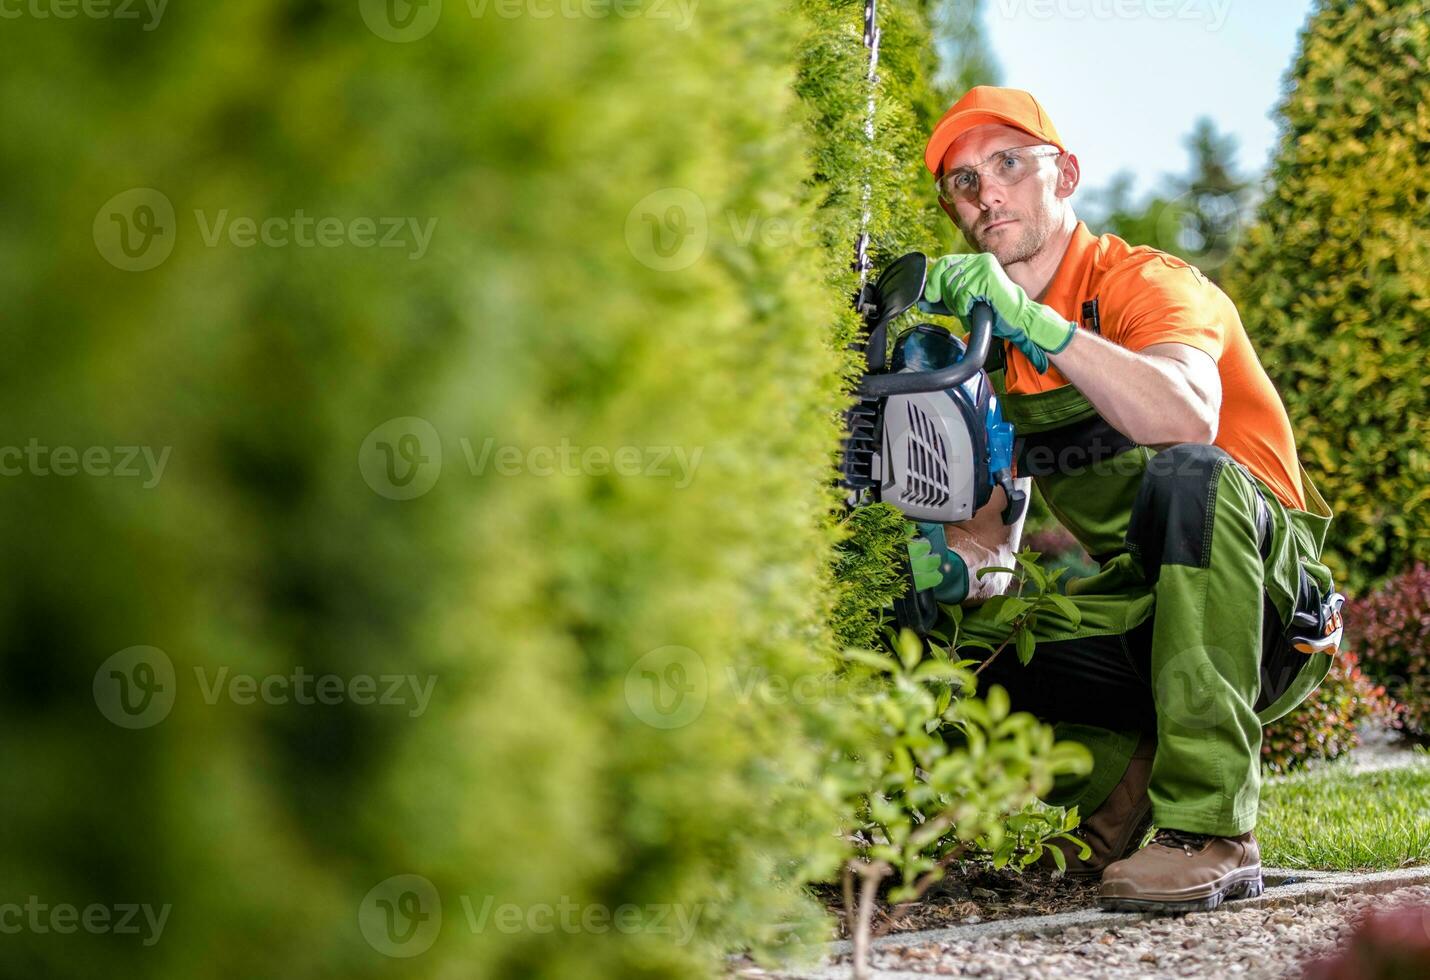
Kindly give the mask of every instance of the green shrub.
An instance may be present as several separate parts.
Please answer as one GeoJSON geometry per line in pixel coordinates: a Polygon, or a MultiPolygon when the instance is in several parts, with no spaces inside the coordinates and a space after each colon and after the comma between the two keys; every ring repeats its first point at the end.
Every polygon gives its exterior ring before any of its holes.
{"type": "Polygon", "coordinates": [[[840,648],[875,649],[886,642],[880,630],[888,618],[888,607],[905,593],[907,584],[903,571],[903,556],[911,525],[892,505],[879,503],[853,509],[842,522],[847,537],[838,545],[833,573],[838,596],[830,618],[835,640],[840,648]]]}
{"type": "Polygon", "coordinates": [[[1344,611],[1347,641],[1360,654],[1365,672],[1384,685],[1400,706],[1400,723],[1407,733],[1417,738],[1430,738],[1430,661],[1426,658],[1430,647],[1430,569],[1424,564],[1418,564],[1410,570],[1392,579],[1371,595],[1348,602],[1344,611]]]}
{"type": "Polygon", "coordinates": [[[772,232],[815,220],[794,64],[806,24],[775,3],[702,3],[688,32],[660,19],[473,18],[452,2],[428,37],[403,45],[376,38],[351,2],[263,1],[178,8],[152,33],[117,21],[8,19],[4,28],[3,283],[11,305],[3,445],[173,447],[163,480],[19,478],[4,481],[3,689],[6,901],[171,903],[167,932],[152,950],[131,936],[7,935],[6,962],[27,975],[218,976],[418,975],[688,977],[717,969],[724,948],[772,942],[777,923],[811,918],[794,871],[838,825],[815,792],[825,755],[803,735],[814,709],[794,702],[742,703],[731,671],[791,677],[828,668],[828,481],[842,395],[829,330],[847,296],[828,287],[827,254],[772,232]],[[437,676],[432,701],[418,718],[389,706],[207,703],[194,672],[287,676],[300,666],[312,674],[437,676]],[[203,236],[223,211],[239,216],[408,216],[438,223],[425,255],[374,247],[244,247],[203,236]],[[689,943],[659,931],[472,929],[461,898],[530,908],[569,900],[584,910],[661,905],[699,914],[689,943]],[[173,712],[152,729],[120,730],[98,712],[90,690],[109,655],[139,643],[161,648],[177,673],[173,712]],[[92,229],[107,200],[127,188],[155,188],[177,213],[174,252],[150,271],[121,271],[98,251],[92,229]],[[438,940],[418,957],[391,960],[363,938],[358,909],[406,899],[369,890],[400,873],[425,877],[443,899],[438,940]],[[700,717],[669,731],[646,723],[643,656],[671,647],[709,682],[700,717]],[[644,199],[674,186],[698,197],[709,241],[687,269],[663,270],[643,244],[687,197],[644,199]],[[429,421],[436,440],[414,445],[443,464],[430,493],[400,501],[378,454],[411,447],[405,416],[429,421]],[[561,447],[640,450],[639,475],[583,459],[567,473],[561,447]],[[472,473],[488,440],[524,461],[511,473],[497,456],[472,473]]]}
{"type": "Polygon", "coordinates": [[[1319,0],[1310,17],[1278,111],[1282,127],[1269,192],[1226,269],[1226,286],[1288,409],[1308,469],[1337,514],[1325,555],[1343,589],[1358,593],[1430,553],[1430,486],[1427,482],[1430,407],[1420,351],[1430,285],[1430,170],[1425,166],[1427,71],[1430,55],[1430,5],[1424,0],[1319,0]]]}
{"type": "MultiPolygon", "coordinates": [[[[1026,712],[1011,713],[1007,691],[993,685],[982,699],[972,696],[977,686],[973,660],[952,660],[960,638],[947,637],[948,646],[922,641],[905,629],[892,644],[893,653],[846,650],[849,668],[840,679],[840,690],[854,709],[844,733],[845,751],[826,771],[826,781],[837,789],[850,820],[841,835],[849,844],[842,871],[847,933],[854,939],[854,971],[863,975],[876,895],[887,878],[890,902],[915,901],[953,865],[974,860],[1022,868],[1036,861],[1053,838],[1069,839],[1079,814],[1041,806],[1037,799],[1050,791],[1058,774],[1087,774],[1093,760],[1084,746],[1068,741],[1054,742],[1053,729],[1026,712]]],[[[1020,658],[1029,647],[1031,620],[1046,605],[1066,600],[1045,598],[1048,586],[1033,557],[1022,564],[1028,581],[1036,581],[1022,612],[1011,616],[1010,636],[1020,658]]],[[[1053,846],[1056,861],[1063,863],[1062,852],[1053,846]]]]}
{"type": "Polygon", "coordinates": [[[803,105],[810,142],[810,184],[818,205],[822,268],[830,294],[841,299],[838,322],[830,336],[831,345],[844,359],[844,378],[849,391],[864,364],[858,351],[848,349],[860,326],[849,300],[857,290],[858,274],[852,267],[864,204],[864,186],[869,185],[868,258],[875,270],[908,251],[919,250],[934,254],[952,250],[955,233],[940,210],[922,158],[927,135],[946,107],[945,97],[931,86],[937,67],[924,1],[913,0],[879,3],[880,45],[876,94],[875,141],[871,144],[864,134],[869,90],[866,80],[868,52],[862,41],[863,0],[804,0],[801,6],[812,25],[801,47],[795,90],[803,105]]]}

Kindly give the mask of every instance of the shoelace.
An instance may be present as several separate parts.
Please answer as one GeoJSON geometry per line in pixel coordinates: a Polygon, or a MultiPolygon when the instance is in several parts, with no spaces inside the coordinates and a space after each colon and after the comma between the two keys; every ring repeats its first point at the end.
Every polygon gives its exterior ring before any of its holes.
{"type": "Polygon", "coordinates": [[[1212,839],[1212,835],[1185,832],[1173,829],[1159,829],[1151,843],[1160,844],[1170,847],[1180,847],[1190,854],[1201,849],[1212,839]]]}

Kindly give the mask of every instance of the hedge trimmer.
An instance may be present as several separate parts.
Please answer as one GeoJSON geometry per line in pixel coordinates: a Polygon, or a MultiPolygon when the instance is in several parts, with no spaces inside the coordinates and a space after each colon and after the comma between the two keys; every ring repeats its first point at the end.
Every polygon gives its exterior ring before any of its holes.
{"type": "MultiPolygon", "coordinates": [[[[839,477],[855,507],[875,502],[889,503],[913,521],[938,555],[947,551],[943,525],[967,521],[988,502],[995,487],[1003,487],[1008,502],[1001,515],[1005,525],[1017,522],[1026,510],[1026,495],[1015,488],[1012,467],[1014,429],[1005,421],[983,366],[989,350],[994,313],[989,303],[975,302],[969,316],[971,327],[967,344],[942,327],[921,322],[900,333],[893,345],[892,360],[887,357],[889,324],[916,304],[923,296],[929,260],[915,251],[892,262],[875,282],[862,285],[855,301],[866,327],[861,339],[867,369],[857,391],[860,400],[846,412],[847,434],[839,477]]],[[[937,588],[920,588],[915,568],[905,556],[906,593],[893,604],[898,624],[926,636],[939,615],[937,588]]]]}
{"type": "MultiPolygon", "coordinates": [[[[937,325],[920,323],[896,339],[892,364],[886,366],[887,326],[922,299],[928,268],[927,256],[914,251],[897,259],[870,285],[868,250],[872,192],[871,172],[866,172],[862,185],[860,221],[853,264],[860,283],[854,302],[864,321],[865,375],[859,389],[860,401],[846,412],[846,437],[840,477],[853,507],[881,501],[890,503],[918,525],[924,556],[948,554],[943,524],[967,521],[988,500],[995,485],[1003,486],[1009,502],[1002,515],[1006,524],[1017,522],[1026,508],[1026,495],[1014,489],[1012,474],[1013,427],[1003,419],[983,368],[991,340],[993,311],[988,303],[975,303],[971,313],[968,346],[937,325]]],[[[921,576],[907,555],[903,560],[907,590],[894,604],[897,622],[924,637],[933,627],[938,615],[938,588],[919,588],[921,576]]],[[[867,95],[863,134],[872,153],[874,145],[880,32],[876,0],[864,0],[863,43],[868,52],[866,73],[867,95]]]]}

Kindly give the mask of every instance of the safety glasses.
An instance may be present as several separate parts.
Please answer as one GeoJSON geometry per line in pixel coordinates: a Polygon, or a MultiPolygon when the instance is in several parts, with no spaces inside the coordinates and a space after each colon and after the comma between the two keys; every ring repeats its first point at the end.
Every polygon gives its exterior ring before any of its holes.
{"type": "Polygon", "coordinates": [[[1027,146],[1009,148],[999,151],[974,166],[956,168],[940,176],[936,182],[940,198],[950,204],[957,202],[970,203],[976,201],[981,185],[981,175],[985,175],[994,185],[1007,187],[1019,183],[1035,172],[1038,158],[1062,155],[1063,151],[1045,144],[1032,144],[1027,146]]]}

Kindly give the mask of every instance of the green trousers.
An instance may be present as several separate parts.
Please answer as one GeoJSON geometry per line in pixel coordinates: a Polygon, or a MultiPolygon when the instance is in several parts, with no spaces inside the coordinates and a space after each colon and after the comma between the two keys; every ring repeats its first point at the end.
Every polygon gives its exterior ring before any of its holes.
{"type": "MultiPolygon", "coordinates": [[[[1156,732],[1157,746],[1149,790],[1157,826],[1231,837],[1252,830],[1257,818],[1262,727],[1293,709],[1322,681],[1330,666],[1329,655],[1301,655],[1284,642],[1283,627],[1294,607],[1303,568],[1323,592],[1332,589],[1330,572],[1318,561],[1331,513],[1302,469],[1308,511],[1286,508],[1265,485],[1218,447],[1186,443],[1157,452],[1138,446],[1085,471],[1070,470],[1038,476],[1039,486],[1053,511],[1102,563],[1099,574],[1070,583],[1069,594],[1082,616],[1078,624],[1054,609],[1042,612],[1033,628],[1037,646],[1028,665],[1020,664],[1010,643],[980,674],[981,689],[997,682],[1008,690],[1015,709],[1028,710],[1053,723],[1058,737],[1080,741],[1092,751],[1095,768],[1085,777],[1060,779],[1045,801],[1092,813],[1120,780],[1142,732],[1156,732]]],[[[960,633],[999,646],[1009,631],[981,608],[966,609],[960,633]]]]}

